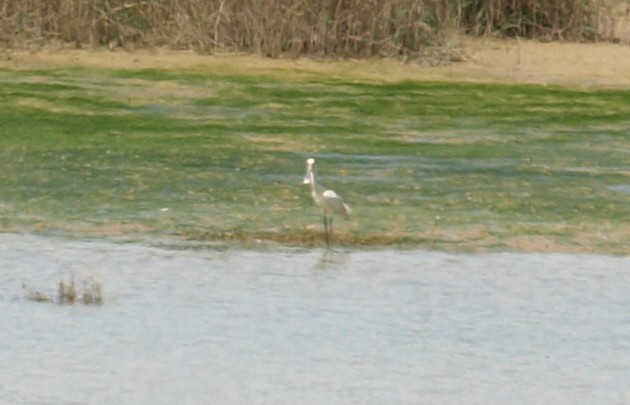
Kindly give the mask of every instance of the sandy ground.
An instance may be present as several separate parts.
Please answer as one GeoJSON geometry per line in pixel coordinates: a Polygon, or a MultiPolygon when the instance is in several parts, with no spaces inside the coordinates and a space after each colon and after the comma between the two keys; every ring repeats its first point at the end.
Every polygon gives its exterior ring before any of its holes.
{"type": "Polygon", "coordinates": [[[466,64],[448,66],[445,70],[455,74],[459,73],[465,76],[481,79],[526,83],[551,84],[568,84],[589,87],[593,86],[618,87],[630,87],[630,46],[610,43],[562,43],[556,42],[542,43],[538,41],[520,40],[464,40],[464,47],[472,57],[466,64]]]}
{"type": "Polygon", "coordinates": [[[103,49],[89,50],[44,50],[37,52],[0,50],[0,67],[11,69],[41,69],[77,66],[122,69],[196,69],[247,74],[283,74],[290,71],[299,75],[320,74],[348,79],[384,81],[413,80],[438,80],[557,84],[585,87],[607,87],[630,88],[630,48],[627,44],[542,42],[534,40],[494,39],[475,39],[463,37],[452,41],[453,46],[464,49],[465,61],[443,66],[427,66],[412,62],[404,63],[394,60],[370,60],[318,61],[305,58],[299,59],[272,59],[255,56],[235,55],[200,55],[190,52],[164,49],[138,50],[130,52],[120,49],[112,51],[103,49]]]}

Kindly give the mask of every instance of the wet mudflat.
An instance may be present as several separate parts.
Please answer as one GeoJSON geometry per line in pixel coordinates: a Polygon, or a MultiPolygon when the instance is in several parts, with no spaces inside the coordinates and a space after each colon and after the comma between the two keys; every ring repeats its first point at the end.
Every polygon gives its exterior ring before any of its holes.
{"type": "Polygon", "coordinates": [[[279,247],[247,249],[222,244],[162,243],[161,247],[138,243],[120,244],[28,235],[0,234],[0,402],[16,404],[101,403],[372,403],[626,403],[630,398],[627,379],[630,374],[630,261],[627,257],[583,254],[445,253],[416,250],[368,250],[339,248],[327,255],[323,250],[279,247]],[[102,306],[24,300],[21,284],[54,296],[59,277],[98,277],[104,289],[102,306]]]}
{"type": "Polygon", "coordinates": [[[588,88],[513,84],[378,80],[273,69],[236,70],[194,66],[188,69],[96,69],[92,68],[0,69],[0,162],[0,231],[5,232],[138,240],[165,236],[195,241],[273,241],[292,246],[315,247],[321,242],[320,219],[306,188],[300,186],[306,157],[317,158],[321,183],[340,193],[356,215],[337,228],[337,242],[347,246],[411,246],[429,250],[566,252],[628,254],[630,250],[630,206],[628,157],[629,143],[630,92],[625,89],[588,88]]]}

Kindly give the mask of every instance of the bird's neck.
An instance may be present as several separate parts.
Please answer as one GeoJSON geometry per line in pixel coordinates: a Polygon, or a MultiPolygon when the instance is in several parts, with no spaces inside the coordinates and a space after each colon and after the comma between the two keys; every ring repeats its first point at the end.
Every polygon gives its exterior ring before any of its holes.
{"type": "Polygon", "coordinates": [[[315,176],[314,172],[311,169],[308,174],[310,182],[309,180],[309,182],[311,189],[312,193],[315,194],[317,188],[315,176]]]}
{"type": "Polygon", "coordinates": [[[316,182],[316,177],[313,171],[310,171],[309,175],[310,183],[312,194],[316,201],[318,201],[320,197],[320,195],[324,192],[324,188],[316,182]]]}

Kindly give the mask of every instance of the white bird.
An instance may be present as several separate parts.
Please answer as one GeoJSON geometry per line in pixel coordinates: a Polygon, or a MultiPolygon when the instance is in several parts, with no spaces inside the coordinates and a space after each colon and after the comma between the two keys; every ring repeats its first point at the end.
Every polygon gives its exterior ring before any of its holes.
{"type": "Polygon", "coordinates": [[[329,190],[317,183],[315,175],[315,161],[312,157],[306,160],[306,173],[303,184],[310,184],[312,195],[315,202],[323,211],[323,220],[325,228],[325,241],[328,248],[330,245],[330,239],[332,236],[333,215],[341,215],[347,218],[352,212],[351,207],[344,203],[341,197],[331,190],[329,190]]]}

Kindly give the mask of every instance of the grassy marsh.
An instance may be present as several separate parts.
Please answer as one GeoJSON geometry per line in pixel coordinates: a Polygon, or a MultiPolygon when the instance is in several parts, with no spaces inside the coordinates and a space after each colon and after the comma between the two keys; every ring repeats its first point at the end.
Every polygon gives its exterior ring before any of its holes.
{"type": "Polygon", "coordinates": [[[408,245],[451,250],[486,250],[587,251],[628,254],[630,250],[630,135],[630,91],[513,84],[355,80],[301,72],[291,73],[229,74],[229,70],[107,69],[60,68],[37,70],[0,70],[0,231],[56,233],[73,236],[255,241],[266,240],[295,245],[321,244],[321,219],[301,181],[305,157],[318,157],[321,182],[340,193],[356,212],[349,222],[336,220],[336,241],[346,245],[408,245]]]}

